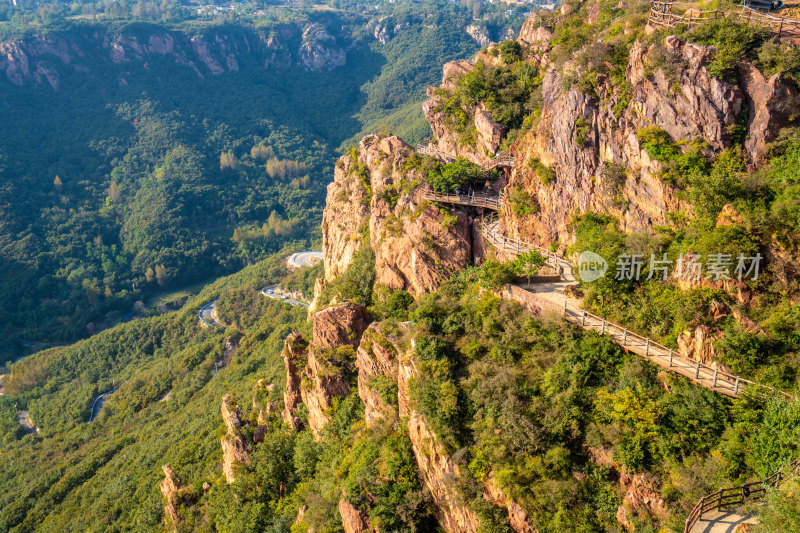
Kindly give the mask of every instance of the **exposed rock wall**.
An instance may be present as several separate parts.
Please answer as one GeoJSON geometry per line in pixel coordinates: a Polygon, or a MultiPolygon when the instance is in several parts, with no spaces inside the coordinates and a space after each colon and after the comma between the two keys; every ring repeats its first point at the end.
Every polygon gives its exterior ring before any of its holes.
{"type": "Polygon", "coordinates": [[[398,374],[398,363],[399,351],[397,346],[383,333],[379,323],[374,323],[369,326],[364,335],[357,351],[358,387],[359,396],[365,406],[365,419],[368,424],[372,424],[396,412],[395,407],[384,399],[380,393],[373,385],[375,379],[386,379],[397,384],[398,374]]]}
{"type": "Polygon", "coordinates": [[[283,419],[287,424],[296,429],[302,429],[303,425],[302,421],[294,414],[301,403],[300,388],[300,378],[299,369],[305,366],[307,359],[307,346],[308,344],[298,332],[294,331],[285,339],[284,346],[281,356],[284,362],[287,376],[286,381],[286,388],[284,394],[284,404],[283,419]]]}
{"type": "MultiPolygon", "coordinates": [[[[691,215],[691,208],[678,198],[673,187],[661,179],[662,164],[650,158],[635,134],[647,125],[662,128],[674,141],[697,140],[705,143],[709,152],[722,150],[733,143],[732,132],[744,126],[747,137],[745,151],[753,163],[762,160],[766,144],[775,139],[781,128],[787,125],[800,100],[796,89],[779,75],[767,78],[748,62],[743,62],[740,86],[712,77],[707,69],[715,54],[712,47],[686,43],[672,36],[661,44],[648,47],[637,41],[630,51],[625,77],[630,89],[629,98],[622,96],[619,85],[599,74],[595,94],[584,94],[575,85],[565,90],[565,71],[579,78],[584,68],[571,61],[558,69],[548,61],[549,31],[540,25],[539,17],[533,14],[521,29],[519,41],[531,47],[530,62],[544,69],[541,118],[535,128],[520,136],[510,148],[518,163],[508,175],[508,190],[519,189],[529,195],[538,212],[522,215],[515,213],[507,194],[502,212],[506,234],[547,245],[556,242],[567,245],[574,241],[573,215],[592,211],[616,217],[624,231],[645,231],[667,223],[667,214],[682,210],[691,215]],[[667,73],[659,64],[658,55],[669,54],[676,68],[667,73]],[[553,171],[554,179],[541,175],[541,164],[553,171]]],[[[463,156],[479,164],[486,160],[505,134],[479,106],[466,111],[474,118],[479,142],[463,145],[440,110],[440,102],[435,90],[429,88],[424,110],[434,134],[434,143],[443,151],[463,156]]],[[[469,62],[446,64],[441,89],[450,90],[458,77],[474,68],[469,62]]],[[[496,65],[498,58],[480,53],[477,60],[496,65]]]]}
{"type": "Polygon", "coordinates": [[[435,435],[430,430],[422,416],[411,408],[409,401],[409,382],[418,372],[416,362],[406,355],[398,366],[399,411],[401,416],[406,417],[410,438],[420,474],[425,484],[430,491],[437,508],[437,519],[444,530],[448,533],[476,533],[479,526],[478,516],[463,502],[458,493],[457,483],[461,473],[459,468],[445,451],[435,435]]]}
{"type": "Polygon", "coordinates": [[[530,525],[530,520],[523,508],[505,493],[492,473],[488,477],[484,484],[484,499],[498,506],[506,509],[508,513],[508,525],[517,533],[537,533],[536,529],[530,525]]]}
{"type": "Polygon", "coordinates": [[[222,400],[221,412],[227,431],[225,435],[221,438],[221,442],[223,457],[223,472],[229,484],[234,482],[236,478],[235,471],[236,464],[249,464],[250,460],[249,451],[249,447],[245,440],[240,433],[242,424],[241,419],[241,414],[238,406],[233,403],[230,395],[225,395],[222,400]]]}
{"type": "MultiPolygon", "coordinates": [[[[194,35],[178,30],[169,30],[155,26],[135,32],[106,33],[96,28],[77,35],[76,31],[51,33],[34,36],[16,41],[0,42],[0,75],[13,84],[20,86],[31,83],[48,84],[55,90],[59,90],[61,78],[74,72],[92,75],[91,66],[98,61],[107,61],[112,64],[143,63],[156,58],[167,58],[177,65],[189,68],[200,78],[239,71],[243,63],[255,62],[266,68],[284,69],[296,65],[308,70],[330,70],[345,64],[347,48],[353,44],[350,36],[334,24],[329,28],[319,23],[312,23],[305,26],[282,25],[279,31],[259,30],[235,32],[220,27],[194,35]]],[[[125,84],[129,69],[119,69],[120,84],[125,84]]]]}
{"type": "MultiPolygon", "coordinates": [[[[413,148],[396,137],[381,138],[371,135],[362,139],[355,161],[350,155],[343,156],[336,165],[333,182],[328,188],[326,207],[323,216],[323,247],[326,282],[331,282],[345,271],[362,245],[368,244],[375,253],[376,284],[399,290],[406,290],[416,296],[432,291],[452,272],[471,264],[473,249],[471,221],[462,212],[448,218],[440,208],[423,201],[419,187],[423,182],[421,172],[408,164],[413,148]],[[369,242],[362,238],[362,231],[369,228],[369,242]]],[[[325,284],[321,281],[315,288],[316,301],[325,284]]]]}
{"type": "Polygon", "coordinates": [[[646,473],[632,473],[627,471],[625,467],[615,462],[610,451],[605,448],[595,448],[589,447],[587,451],[591,460],[596,464],[609,468],[613,475],[617,476],[623,496],[622,503],[618,508],[616,515],[617,520],[627,531],[635,531],[633,516],[640,513],[652,516],[662,522],[670,516],[665,500],[661,495],[660,485],[652,474],[646,473]]]}
{"type": "Polygon", "coordinates": [[[166,528],[171,531],[177,532],[181,520],[176,508],[181,502],[180,492],[183,486],[180,480],[173,470],[168,465],[163,465],[162,470],[165,476],[164,480],[160,483],[160,489],[163,496],[166,501],[164,508],[164,518],[166,528]]]}
{"type": "Polygon", "coordinates": [[[345,533],[368,533],[379,530],[370,527],[368,516],[362,511],[356,508],[344,499],[339,501],[338,507],[342,520],[342,525],[345,533]]]}

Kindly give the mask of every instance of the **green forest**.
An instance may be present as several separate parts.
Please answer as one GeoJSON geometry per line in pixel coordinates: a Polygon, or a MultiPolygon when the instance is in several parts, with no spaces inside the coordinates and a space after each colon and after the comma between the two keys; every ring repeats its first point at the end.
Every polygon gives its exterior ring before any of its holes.
{"type": "MultiPolygon", "coordinates": [[[[116,64],[102,56],[97,31],[109,38],[146,40],[165,31],[161,26],[138,23],[103,26],[76,22],[69,30],[56,30],[55,36],[79,48],[83,69],[69,70],[53,65],[62,74],[57,93],[46,84],[15,86],[2,80],[0,146],[0,252],[5,271],[1,282],[0,331],[9,341],[0,350],[5,360],[23,352],[24,344],[61,342],[79,338],[148,307],[154,296],[201,283],[255,262],[290,242],[297,250],[319,245],[319,222],[336,150],[366,128],[392,128],[412,139],[428,135],[420,108],[425,86],[438,82],[443,61],[469,55],[475,46],[465,32],[447,23],[433,30],[416,23],[384,46],[374,41],[353,47],[347,54],[346,65],[330,71],[307,72],[300,68],[266,69],[246,53],[238,56],[239,71],[201,77],[192,69],[159,55],[131,63],[116,64]]],[[[203,28],[206,39],[257,39],[266,30],[230,24],[203,28]]],[[[171,30],[177,40],[182,30],[171,30]]]]}

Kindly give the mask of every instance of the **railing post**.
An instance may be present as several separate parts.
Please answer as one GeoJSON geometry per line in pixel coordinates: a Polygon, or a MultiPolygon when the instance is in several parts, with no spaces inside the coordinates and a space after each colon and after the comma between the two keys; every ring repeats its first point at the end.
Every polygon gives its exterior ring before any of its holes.
{"type": "Polygon", "coordinates": [[[582,319],[581,326],[584,327],[585,327],[586,317],[586,313],[585,308],[582,312],[582,319]]]}
{"type": "Polygon", "coordinates": [[[695,379],[699,379],[700,370],[700,366],[701,364],[699,360],[697,360],[697,364],[696,369],[695,379]]]}
{"type": "Polygon", "coordinates": [[[717,384],[718,368],[719,367],[715,367],[714,372],[712,388],[715,388],[717,384]]]}
{"type": "Polygon", "coordinates": [[[623,339],[622,343],[623,347],[626,345],[627,339],[628,330],[625,328],[624,327],[623,335],[623,339]]]}
{"type": "Polygon", "coordinates": [[[737,376],[735,381],[734,394],[734,395],[738,395],[740,378],[741,377],[737,376]]]}
{"type": "Polygon", "coordinates": [[[605,318],[602,318],[601,321],[601,334],[604,334],[605,332],[605,318]]]}
{"type": "Polygon", "coordinates": [[[650,340],[648,337],[646,340],[645,357],[648,357],[649,355],[650,340]]]}
{"type": "Polygon", "coordinates": [[[567,315],[567,302],[565,298],[564,302],[564,306],[563,308],[565,318],[567,315]]]}

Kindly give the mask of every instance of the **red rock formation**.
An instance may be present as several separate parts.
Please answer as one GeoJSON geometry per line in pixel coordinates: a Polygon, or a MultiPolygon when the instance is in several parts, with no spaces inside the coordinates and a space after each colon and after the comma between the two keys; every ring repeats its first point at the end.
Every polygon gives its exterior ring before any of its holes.
{"type": "Polygon", "coordinates": [[[250,460],[249,451],[249,447],[240,433],[241,423],[241,416],[239,407],[232,403],[230,395],[223,396],[221,409],[223,420],[227,429],[227,433],[221,438],[221,443],[223,455],[223,472],[229,484],[234,482],[236,478],[235,471],[235,466],[239,464],[249,464],[250,460]]]}
{"type": "Polygon", "coordinates": [[[444,530],[448,533],[476,533],[480,522],[477,516],[462,500],[457,492],[457,480],[461,475],[460,470],[438,441],[436,435],[431,432],[422,416],[409,406],[408,383],[418,372],[415,362],[406,355],[398,367],[399,409],[400,415],[407,418],[409,434],[419,471],[425,484],[428,488],[437,507],[437,519],[444,530]]]}
{"type": "Polygon", "coordinates": [[[300,390],[300,379],[299,368],[304,367],[307,360],[307,343],[297,331],[290,334],[285,341],[283,350],[281,354],[284,361],[287,376],[286,381],[286,389],[284,393],[284,408],[283,417],[285,422],[292,427],[296,429],[302,429],[303,425],[302,421],[295,415],[295,413],[301,401],[300,390]]]}
{"type": "MultiPolygon", "coordinates": [[[[424,182],[421,172],[407,164],[412,152],[411,147],[396,137],[381,138],[371,135],[361,140],[356,161],[349,155],[342,157],[336,166],[334,183],[329,186],[327,203],[323,216],[323,246],[325,270],[325,281],[329,283],[344,272],[361,246],[367,243],[375,254],[376,284],[399,290],[406,290],[417,296],[434,290],[451,272],[469,265],[472,259],[472,230],[469,219],[460,212],[448,220],[439,208],[422,201],[418,186],[424,182]],[[362,238],[362,231],[369,228],[369,243],[362,238]]],[[[315,287],[315,301],[311,310],[316,309],[325,283],[319,281],[315,287]]]]}
{"type": "Polygon", "coordinates": [[[370,527],[368,516],[362,511],[356,508],[344,499],[339,500],[338,508],[342,519],[342,523],[345,533],[368,533],[378,530],[370,527]]]}
{"type": "Polygon", "coordinates": [[[160,484],[160,489],[163,496],[166,501],[164,508],[165,518],[165,525],[167,529],[177,532],[177,529],[180,523],[180,519],[176,507],[180,505],[182,497],[180,496],[183,486],[179,478],[169,466],[163,465],[162,467],[165,477],[160,484]]]}

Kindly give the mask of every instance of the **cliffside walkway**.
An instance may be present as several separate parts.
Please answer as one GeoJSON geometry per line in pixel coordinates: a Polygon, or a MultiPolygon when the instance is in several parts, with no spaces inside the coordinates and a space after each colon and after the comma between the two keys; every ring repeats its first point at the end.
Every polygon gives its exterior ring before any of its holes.
{"type": "MultiPolygon", "coordinates": [[[[510,284],[503,291],[503,296],[517,301],[532,310],[547,310],[562,314],[565,319],[587,330],[597,331],[603,335],[607,335],[626,350],[635,353],[672,372],[685,377],[697,384],[730,397],[738,397],[745,389],[757,389],[765,393],[778,393],[790,399],[792,395],[764,386],[681,355],[669,348],[647,337],[642,336],[583,309],[579,299],[567,296],[565,292],[566,287],[576,282],[574,270],[569,262],[541,245],[507,237],[500,232],[499,223],[493,215],[481,221],[481,234],[496,248],[512,255],[517,255],[534,249],[545,257],[546,264],[561,276],[562,281],[546,283],[537,283],[535,293],[510,284]]],[[[423,198],[462,205],[474,205],[499,210],[502,196],[494,202],[497,207],[488,207],[485,197],[440,194],[427,189],[423,193],[423,198]]]]}
{"type": "Polygon", "coordinates": [[[481,207],[499,211],[503,201],[503,195],[491,195],[480,193],[474,193],[467,195],[440,193],[433,190],[428,186],[423,190],[422,197],[426,200],[454,204],[481,207]]]}
{"type": "Polygon", "coordinates": [[[757,523],[755,517],[738,513],[734,510],[747,502],[764,497],[768,488],[775,487],[784,479],[785,473],[796,474],[800,473],[800,459],[795,459],[792,463],[762,480],[746,483],[733,487],[720,489],[716,492],[703,497],[694,507],[685,521],[684,533],[710,533],[738,531],[737,526],[741,524],[750,524],[757,523]]]}
{"type": "Polygon", "coordinates": [[[771,31],[777,38],[800,39],[800,21],[781,17],[756,10],[749,6],[742,4],[739,12],[726,12],[718,9],[705,11],[698,9],[695,4],[690,3],[652,0],[648,23],[649,25],[668,28],[680,25],[695,26],[723,18],[729,18],[741,23],[754,24],[764,27],[771,31]],[[679,11],[675,13],[675,7],[679,11]]]}

